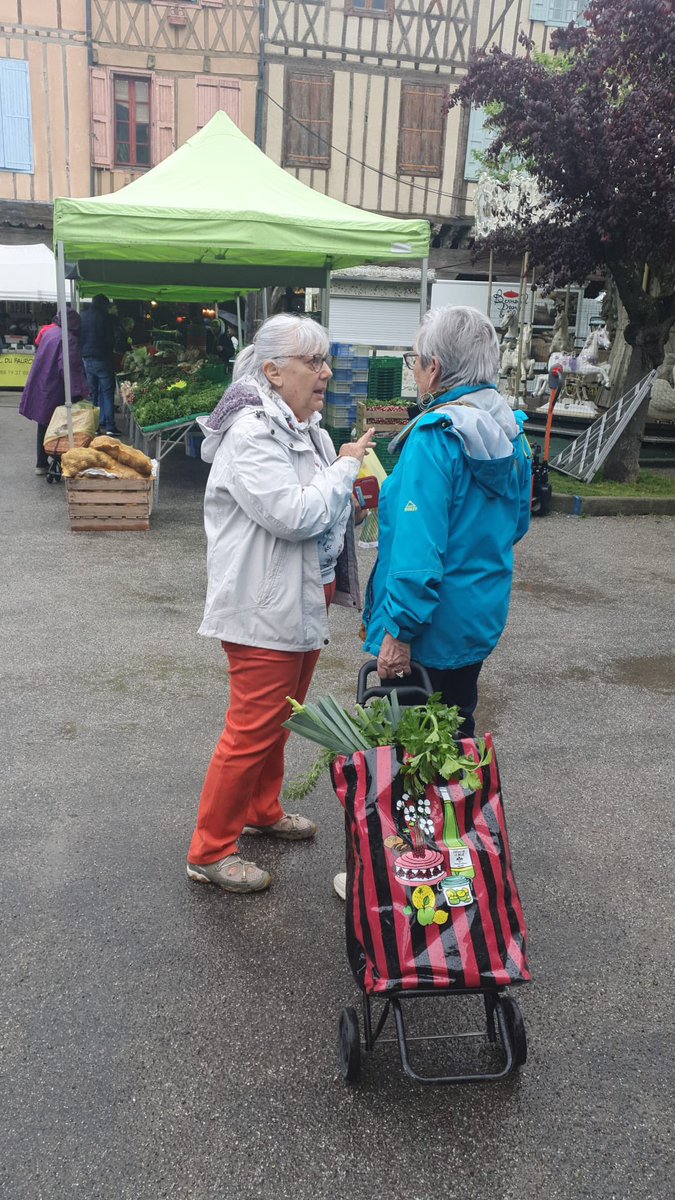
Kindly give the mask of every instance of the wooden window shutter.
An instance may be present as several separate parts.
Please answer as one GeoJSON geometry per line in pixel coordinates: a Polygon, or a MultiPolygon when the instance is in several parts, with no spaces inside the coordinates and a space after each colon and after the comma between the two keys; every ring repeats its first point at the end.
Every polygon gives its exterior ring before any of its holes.
{"type": "Polygon", "coordinates": [[[324,73],[307,72],[288,68],[286,72],[286,83],[283,166],[329,168],[331,160],[331,150],[333,99],[333,74],[328,72],[324,73]]]}
{"type": "Polygon", "coordinates": [[[173,78],[153,75],[152,79],[151,96],[152,154],[152,165],[156,165],[175,151],[175,84],[173,78]]]}
{"type": "Polygon", "coordinates": [[[0,60],[0,167],[10,171],[33,174],[34,168],[29,66],[27,60],[0,60]]]}
{"type": "Polygon", "coordinates": [[[111,81],[108,68],[92,67],[90,71],[90,97],[92,140],[91,160],[93,165],[110,169],[112,165],[113,123],[111,81]]]}
{"type": "Polygon", "coordinates": [[[398,174],[442,177],[446,125],[444,108],[446,93],[443,88],[403,83],[401,90],[398,166],[398,174]]]}
{"type": "Polygon", "coordinates": [[[196,128],[201,129],[213,116],[217,111],[222,110],[240,127],[240,80],[216,78],[209,75],[195,78],[196,98],[196,128]]]}

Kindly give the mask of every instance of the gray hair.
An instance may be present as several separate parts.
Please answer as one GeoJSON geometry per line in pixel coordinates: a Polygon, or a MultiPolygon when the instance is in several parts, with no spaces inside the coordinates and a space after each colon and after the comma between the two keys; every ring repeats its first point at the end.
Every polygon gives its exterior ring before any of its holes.
{"type": "Polygon", "coordinates": [[[499,369],[499,345],[495,329],[490,320],[477,309],[463,306],[448,306],[427,311],[416,336],[416,347],[423,368],[430,366],[433,357],[437,358],[441,365],[440,387],[447,391],[457,386],[483,384],[495,387],[499,369]]]}
{"type": "Polygon", "coordinates": [[[234,383],[245,375],[251,377],[264,387],[270,387],[262,368],[265,361],[277,362],[289,357],[319,354],[327,355],[329,347],[329,337],[325,328],[310,318],[289,314],[278,314],[265,321],[258,330],[251,344],[240,351],[235,360],[232,379],[234,383]]]}

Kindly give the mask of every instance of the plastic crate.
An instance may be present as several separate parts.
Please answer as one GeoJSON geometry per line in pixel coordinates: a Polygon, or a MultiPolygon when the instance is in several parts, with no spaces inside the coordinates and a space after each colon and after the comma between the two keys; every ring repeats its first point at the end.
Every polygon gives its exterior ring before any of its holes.
{"type": "MultiPolygon", "coordinates": [[[[368,369],[364,368],[352,369],[351,367],[345,368],[340,366],[334,365],[333,370],[333,380],[340,381],[368,382],[368,369]]],[[[336,360],[339,362],[342,360],[336,360]]]]}
{"type": "Polygon", "coordinates": [[[213,363],[207,363],[200,368],[199,375],[204,381],[223,383],[231,381],[231,371],[229,371],[225,364],[213,363]]]}
{"type": "Polygon", "coordinates": [[[366,397],[368,394],[368,381],[336,380],[329,381],[327,392],[329,395],[340,396],[361,396],[366,397]]]}
{"type": "Polygon", "coordinates": [[[333,370],[337,369],[355,371],[368,371],[370,358],[365,356],[333,356],[332,360],[333,370]]]}
{"type": "Polygon", "coordinates": [[[352,344],[336,342],[331,342],[329,349],[331,354],[335,357],[359,357],[369,360],[371,353],[371,347],[364,344],[352,344]]]}
{"type": "Polygon", "coordinates": [[[372,358],[369,366],[368,387],[368,396],[380,400],[398,399],[401,395],[402,383],[403,359],[386,356],[372,358]]]}
{"type": "Polygon", "coordinates": [[[352,433],[351,429],[335,429],[324,424],[324,428],[329,435],[333,443],[336,452],[338,452],[342,445],[353,441],[352,433]]]}
{"type": "Polygon", "coordinates": [[[356,423],[356,411],[352,409],[331,410],[329,406],[325,411],[323,415],[325,423],[332,428],[352,428],[356,423]]]}

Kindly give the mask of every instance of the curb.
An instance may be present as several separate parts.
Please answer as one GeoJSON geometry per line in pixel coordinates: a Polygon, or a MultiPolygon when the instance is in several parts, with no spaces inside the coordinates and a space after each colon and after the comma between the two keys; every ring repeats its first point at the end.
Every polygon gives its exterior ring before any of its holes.
{"type": "Polygon", "coordinates": [[[588,496],[578,496],[554,492],[551,498],[551,511],[580,516],[670,515],[675,515],[675,496],[644,497],[588,496]]]}

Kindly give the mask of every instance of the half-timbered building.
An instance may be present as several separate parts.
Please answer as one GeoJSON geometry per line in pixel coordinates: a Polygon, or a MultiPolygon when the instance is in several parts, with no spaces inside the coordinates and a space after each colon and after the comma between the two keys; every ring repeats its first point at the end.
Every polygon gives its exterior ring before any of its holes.
{"type": "Polygon", "coordinates": [[[579,0],[267,0],[265,51],[265,151],[306,183],[349,203],[398,216],[423,216],[435,223],[463,224],[472,212],[472,199],[480,165],[475,155],[484,147],[482,113],[456,108],[445,114],[445,95],[462,76],[476,52],[496,44],[513,53],[522,29],[545,49],[551,28],[568,22],[584,4],[579,0]]]}
{"type": "Polygon", "coordinates": [[[0,0],[0,240],[51,240],[51,203],[55,196],[82,196],[109,193],[160,161],[222,109],[253,139],[259,69],[259,5],[256,0],[89,0],[0,0]]]}
{"type": "Polygon", "coordinates": [[[254,136],[259,50],[259,7],[256,0],[188,0],[178,4],[163,0],[88,0],[91,44],[91,152],[93,195],[118,189],[139,173],[162,160],[221,109],[226,112],[247,135],[254,136]]]}
{"type": "Polygon", "coordinates": [[[52,199],[56,195],[87,195],[90,187],[88,56],[86,38],[86,0],[0,0],[0,242],[50,241],[52,199]]]}

